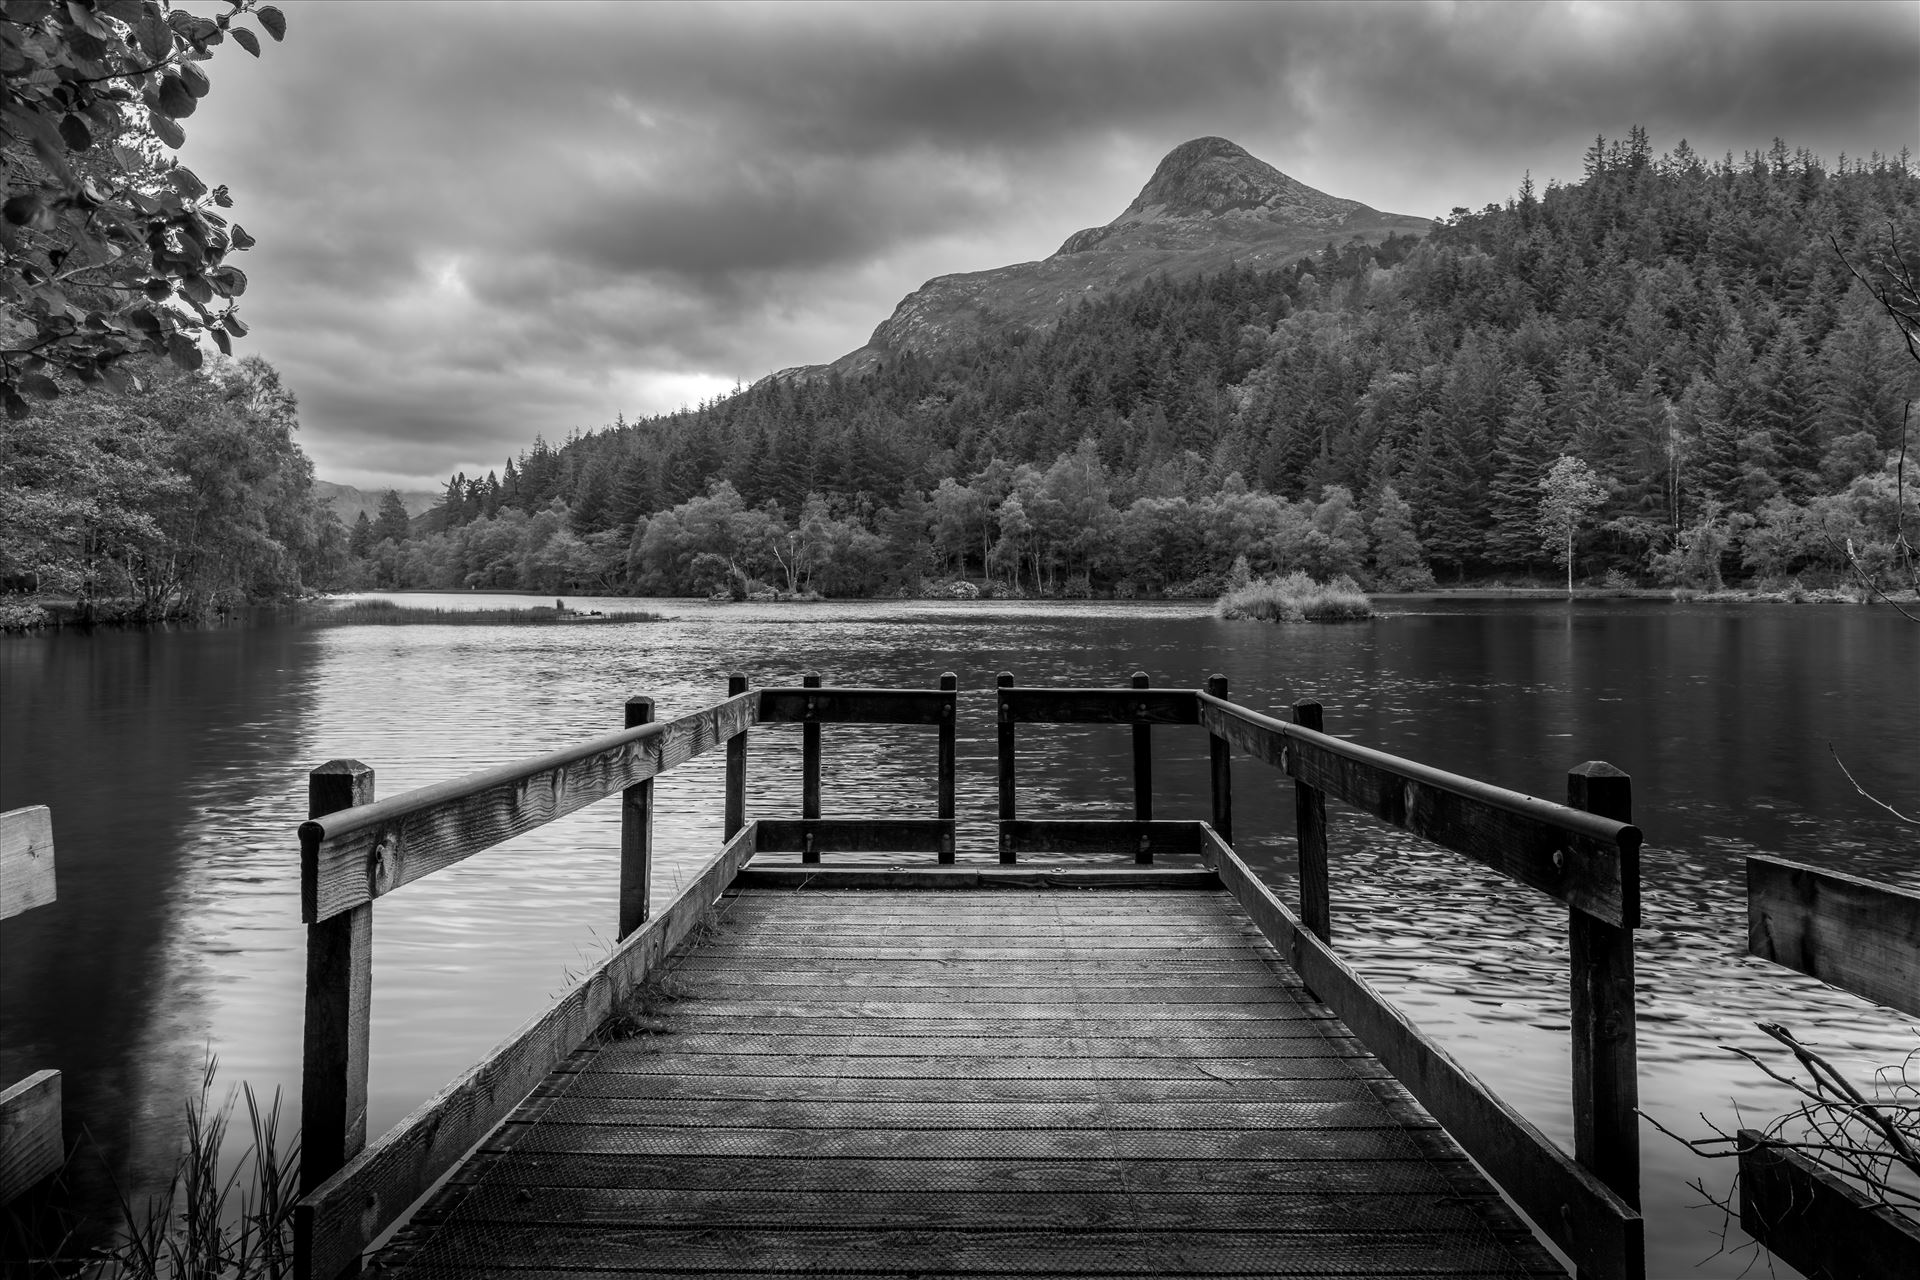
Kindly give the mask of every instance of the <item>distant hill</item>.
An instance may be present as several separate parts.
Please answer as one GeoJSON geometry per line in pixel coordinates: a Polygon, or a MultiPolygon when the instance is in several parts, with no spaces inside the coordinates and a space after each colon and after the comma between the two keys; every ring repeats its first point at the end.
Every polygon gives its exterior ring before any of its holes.
{"type": "Polygon", "coordinates": [[[1098,301],[1161,275],[1176,283],[1236,266],[1271,269],[1318,251],[1330,242],[1379,242],[1391,234],[1421,235],[1433,229],[1432,219],[1381,212],[1358,202],[1329,195],[1297,181],[1223,137],[1202,137],[1171,150],[1130,206],[1107,225],[1076,232],[1045,260],[934,278],[906,297],[863,347],[825,366],[802,366],[772,375],[779,380],[809,380],[831,371],[859,375],[906,351],[927,355],[1009,331],[1049,329],[1080,301],[1098,301]]]}
{"type": "MultiPolygon", "coordinates": [[[[386,490],[365,491],[351,486],[316,480],[313,487],[315,495],[330,505],[344,524],[351,527],[363,510],[371,520],[376,518],[386,490]]],[[[399,495],[410,517],[418,517],[439,503],[443,495],[437,492],[417,491],[400,491],[399,495]]]]}

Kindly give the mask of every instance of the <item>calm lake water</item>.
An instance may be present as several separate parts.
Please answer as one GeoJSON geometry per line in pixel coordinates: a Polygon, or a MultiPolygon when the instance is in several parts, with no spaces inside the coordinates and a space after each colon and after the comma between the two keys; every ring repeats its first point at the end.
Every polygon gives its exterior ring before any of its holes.
{"type": "MultiPolygon", "coordinates": [[[[1012,669],[1024,684],[1121,684],[1134,669],[1186,688],[1225,672],[1237,701],[1278,713],[1301,696],[1323,701],[1329,732],[1517,789],[1559,799],[1570,765],[1606,759],[1634,776],[1635,817],[1646,832],[1646,924],[1638,936],[1642,1104],[1675,1129],[1704,1134],[1699,1112],[1726,1126],[1786,1110],[1788,1096],[1718,1046],[1769,1047],[1752,1022],[1776,1018],[1864,1078],[1920,1048],[1920,1024],[1744,956],[1743,855],[1766,851],[1920,888],[1920,838],[1854,793],[1828,746],[1871,791],[1910,810],[1920,808],[1920,629],[1882,608],[1522,602],[1397,605],[1370,625],[1222,623],[1192,605],[884,603],[759,606],[664,602],[665,622],[611,626],[304,628],[270,620],[243,627],[0,637],[0,808],[49,803],[55,814],[59,903],[8,921],[0,938],[0,1080],[51,1064],[64,1070],[69,1121],[138,1182],[164,1166],[206,1053],[217,1053],[223,1081],[297,1092],[303,974],[296,837],[308,768],[338,756],[371,764],[382,796],[617,729],[628,694],[650,693],[664,719],[718,700],[730,669],[775,684],[815,669],[834,683],[931,686],[943,670],[959,674],[961,857],[993,858],[995,672],[1012,669]]],[[[616,915],[618,814],[603,803],[382,900],[376,910],[371,1129],[380,1133],[564,989],[609,946],[616,915]]],[[[1546,1132],[1570,1146],[1564,910],[1414,839],[1336,810],[1333,881],[1336,939],[1361,970],[1546,1132]]],[[[1724,1190],[1732,1171],[1645,1129],[1643,1159],[1652,1275],[1738,1276],[1750,1254],[1714,1255],[1723,1221],[1686,1183],[1724,1190]]],[[[1034,728],[1021,733],[1022,815],[1126,816],[1130,800],[1130,735],[1116,729],[1034,728]]],[[[933,735],[908,729],[827,729],[825,812],[931,815],[933,735]]],[[[715,752],[659,781],[654,900],[662,903],[719,845],[721,757],[715,752]]],[[[1234,763],[1239,847],[1286,894],[1293,893],[1291,785],[1244,757],[1234,763]]],[[[1169,728],[1156,735],[1157,817],[1207,817],[1204,732],[1169,728]]],[[[751,814],[798,814],[798,732],[755,733],[751,814]]],[[[408,604],[525,605],[522,598],[409,596],[408,604]]],[[[576,608],[632,608],[634,601],[573,601],[576,608]]]]}

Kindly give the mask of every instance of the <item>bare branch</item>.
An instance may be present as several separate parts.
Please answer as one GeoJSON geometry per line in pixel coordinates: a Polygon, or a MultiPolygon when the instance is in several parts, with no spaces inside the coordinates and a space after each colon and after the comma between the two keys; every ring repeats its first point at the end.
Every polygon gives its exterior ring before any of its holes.
{"type": "Polygon", "coordinates": [[[1843,774],[1861,796],[1884,809],[1899,821],[1911,825],[1920,825],[1920,819],[1906,815],[1867,791],[1854,777],[1847,768],[1830,741],[1828,741],[1829,750],[1843,774]]]}

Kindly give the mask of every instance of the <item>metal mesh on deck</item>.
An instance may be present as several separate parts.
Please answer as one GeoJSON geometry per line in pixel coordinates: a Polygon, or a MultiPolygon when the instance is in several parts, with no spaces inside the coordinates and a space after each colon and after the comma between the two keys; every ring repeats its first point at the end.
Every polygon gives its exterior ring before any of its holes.
{"type": "Polygon", "coordinates": [[[1228,917],[1219,894],[1194,891],[1004,891],[926,893],[749,891],[730,900],[721,927],[685,957],[632,1036],[608,1039],[529,1100],[378,1259],[382,1275],[597,1274],[1019,1276],[1558,1275],[1529,1236],[1514,1230],[1484,1183],[1335,1022],[1316,1009],[1242,916],[1228,917]]]}

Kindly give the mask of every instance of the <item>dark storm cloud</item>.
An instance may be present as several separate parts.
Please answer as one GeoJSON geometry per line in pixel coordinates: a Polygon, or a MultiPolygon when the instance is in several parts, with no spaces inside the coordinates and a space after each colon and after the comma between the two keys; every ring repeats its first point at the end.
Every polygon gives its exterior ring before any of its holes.
{"type": "Polygon", "coordinates": [[[1920,109],[1915,10],[1908,5],[771,5],[329,4],[288,3],[290,33],[257,62],[225,49],[212,65],[216,94],[191,123],[188,161],[231,187],[260,246],[249,256],[251,341],[302,393],[306,444],[329,479],[424,478],[494,464],[532,439],[700,398],[784,365],[830,359],[855,345],[923,278],[1045,256],[1071,231],[1111,219],[1173,145],[1200,134],[1223,134],[1309,184],[1392,211],[1431,215],[1506,197],[1521,176],[1573,178],[1591,137],[1644,123],[1663,149],[1685,136],[1705,155],[1765,147],[1775,135],[1828,155],[1912,145],[1920,109]]]}

